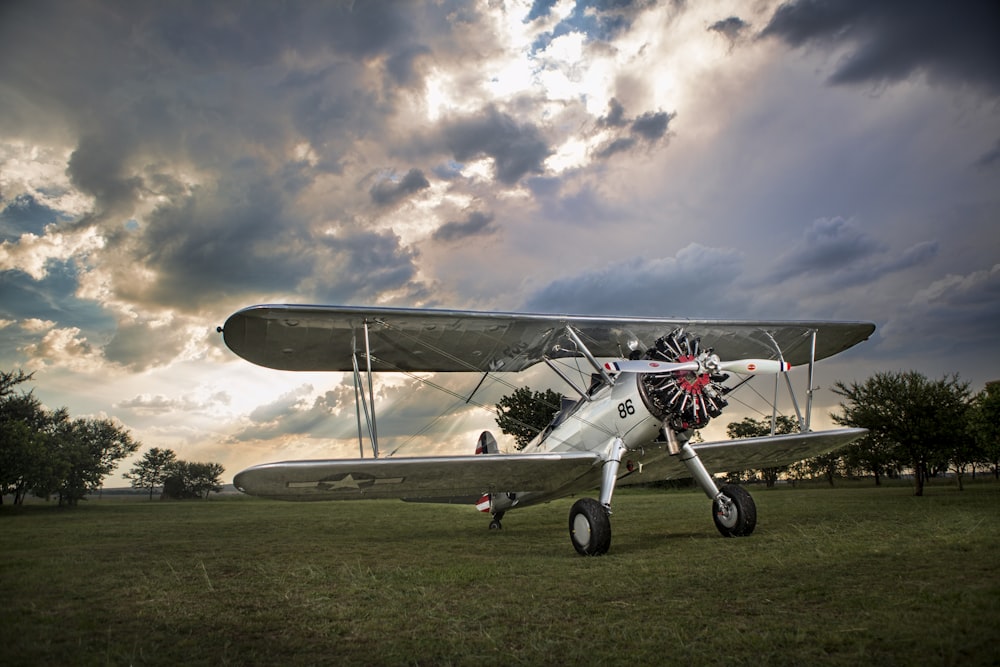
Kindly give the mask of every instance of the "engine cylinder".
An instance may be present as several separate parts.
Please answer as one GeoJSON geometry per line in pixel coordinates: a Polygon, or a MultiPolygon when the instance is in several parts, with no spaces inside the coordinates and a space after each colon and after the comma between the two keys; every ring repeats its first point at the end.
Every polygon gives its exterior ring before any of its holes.
{"type": "MultiPolygon", "coordinates": [[[[640,393],[647,409],[676,432],[702,428],[713,418],[719,416],[728,404],[723,397],[725,391],[721,384],[728,376],[705,372],[686,371],[666,374],[639,374],[638,379],[640,393]]],[[[645,358],[676,363],[693,361],[703,354],[699,337],[690,338],[682,329],[677,329],[659,339],[645,352],[645,358]]]]}

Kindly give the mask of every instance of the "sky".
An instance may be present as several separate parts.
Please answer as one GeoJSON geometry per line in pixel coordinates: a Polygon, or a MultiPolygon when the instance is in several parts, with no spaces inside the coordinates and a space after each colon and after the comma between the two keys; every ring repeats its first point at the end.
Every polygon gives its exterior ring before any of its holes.
{"type": "MultiPolygon", "coordinates": [[[[307,303],[702,318],[872,320],[879,326],[870,341],[818,365],[814,424],[827,426],[840,398],[828,390],[835,381],[862,381],[877,371],[917,370],[934,379],[956,372],[976,392],[1000,374],[1000,5],[990,1],[765,0],[400,2],[175,2],[10,0],[0,6],[0,366],[34,372],[34,393],[50,408],[66,406],[74,417],[114,417],[146,448],[169,447],[185,460],[222,462],[228,479],[243,467],[266,461],[358,455],[351,377],[257,369],[228,351],[216,330],[233,311],[257,303],[307,303]]],[[[496,428],[487,406],[516,386],[568,388],[550,374],[533,372],[488,380],[468,406],[434,384],[468,395],[480,378],[380,376],[376,385],[381,449],[404,455],[472,452],[480,429],[496,428]]],[[[722,438],[727,422],[765,414],[750,389],[706,433],[722,438]]],[[[772,380],[762,380],[756,394],[773,394],[772,380]]],[[[792,381],[804,391],[803,370],[792,381]]]]}

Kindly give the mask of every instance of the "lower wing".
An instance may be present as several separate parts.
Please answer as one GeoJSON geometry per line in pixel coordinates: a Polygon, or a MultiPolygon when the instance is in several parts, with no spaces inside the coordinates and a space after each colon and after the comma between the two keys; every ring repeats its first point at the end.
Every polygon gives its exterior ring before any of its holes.
{"type": "Polygon", "coordinates": [[[285,500],[341,500],[386,498],[419,499],[475,499],[486,493],[515,491],[520,492],[553,492],[593,473],[603,462],[598,454],[590,452],[559,452],[561,453],[469,456],[293,461],[264,464],[249,468],[235,475],[234,485],[246,494],[285,500]]]}
{"type": "MultiPolygon", "coordinates": [[[[868,430],[856,428],[845,428],[818,432],[800,433],[692,444],[702,462],[711,473],[728,472],[784,466],[834,451],[865,435],[868,430]]],[[[630,474],[620,479],[619,484],[635,484],[664,479],[683,479],[691,476],[686,467],[677,456],[667,456],[643,466],[641,474],[630,474]]]]}

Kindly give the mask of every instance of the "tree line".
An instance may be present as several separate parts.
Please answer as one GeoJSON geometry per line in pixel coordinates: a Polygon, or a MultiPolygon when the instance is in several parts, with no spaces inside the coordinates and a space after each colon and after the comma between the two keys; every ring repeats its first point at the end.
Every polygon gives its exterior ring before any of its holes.
{"type": "Polygon", "coordinates": [[[162,487],[162,497],[174,499],[197,498],[207,498],[211,492],[218,492],[222,490],[221,476],[225,468],[218,463],[189,462],[177,459],[175,452],[169,449],[162,449],[153,447],[122,477],[129,480],[133,488],[148,490],[150,500],[157,487],[162,487]]]}
{"type": "MultiPolygon", "coordinates": [[[[71,418],[65,407],[54,410],[47,410],[32,392],[19,388],[33,378],[33,373],[18,371],[0,371],[0,504],[5,496],[12,496],[14,504],[22,504],[29,493],[46,500],[56,496],[60,506],[76,506],[81,499],[102,487],[104,478],[114,470],[119,461],[136,452],[141,447],[125,427],[109,418],[71,418]]],[[[179,462],[171,451],[172,461],[168,476],[159,482],[170,486],[172,497],[204,497],[211,491],[222,490],[218,480],[223,471],[221,464],[179,462]]],[[[138,488],[147,488],[144,477],[138,488]]]]}
{"type": "MultiPolygon", "coordinates": [[[[839,411],[831,416],[841,426],[866,428],[870,433],[846,448],[790,466],[728,473],[731,481],[746,481],[759,477],[771,487],[782,475],[793,479],[826,478],[832,485],[837,477],[872,477],[878,486],[885,477],[896,477],[905,472],[913,473],[915,495],[922,495],[925,480],[951,470],[956,476],[961,489],[965,473],[979,466],[991,469],[994,477],[1000,479],[1000,383],[991,383],[974,396],[967,382],[960,381],[957,375],[931,380],[916,371],[877,373],[863,382],[835,383],[833,391],[842,398],[839,411]]],[[[520,388],[501,399],[497,406],[497,423],[503,432],[514,437],[519,450],[547,425],[559,407],[561,396],[554,391],[537,392],[527,388],[520,388]]],[[[780,414],[773,420],[748,418],[728,424],[727,433],[731,438],[757,437],[774,434],[799,432],[798,420],[780,414]]]]}

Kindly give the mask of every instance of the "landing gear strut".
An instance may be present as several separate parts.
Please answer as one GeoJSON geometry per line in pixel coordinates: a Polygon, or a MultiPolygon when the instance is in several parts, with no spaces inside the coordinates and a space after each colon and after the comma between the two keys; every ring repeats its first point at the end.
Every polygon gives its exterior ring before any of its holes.
{"type": "Polygon", "coordinates": [[[741,487],[734,485],[725,485],[720,489],[716,485],[695,451],[686,441],[681,445],[675,432],[668,426],[664,428],[670,452],[676,452],[703,491],[712,501],[713,519],[718,530],[724,537],[742,537],[750,535],[754,530],[757,518],[755,504],[750,494],[741,487]]]}
{"type": "Polygon", "coordinates": [[[491,523],[490,521],[489,528],[491,530],[498,530],[502,529],[501,521],[505,513],[506,512],[501,511],[493,513],[491,523]]]}
{"type": "Polygon", "coordinates": [[[581,556],[597,556],[605,554],[609,550],[611,541],[610,508],[613,493],[622,456],[626,449],[624,441],[616,436],[609,444],[609,454],[602,471],[602,482],[599,500],[584,498],[577,500],[572,507],[569,516],[569,530],[573,546],[581,556]]]}

